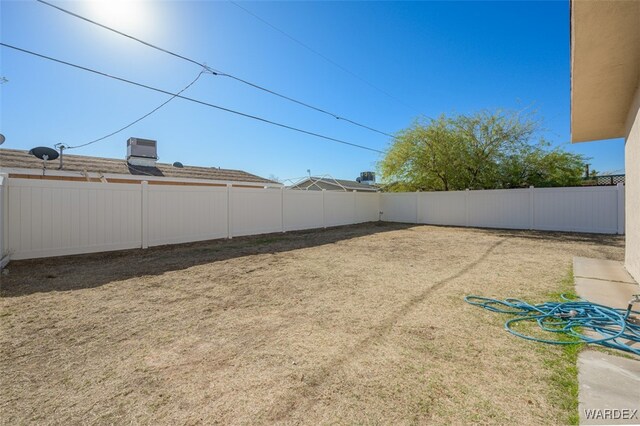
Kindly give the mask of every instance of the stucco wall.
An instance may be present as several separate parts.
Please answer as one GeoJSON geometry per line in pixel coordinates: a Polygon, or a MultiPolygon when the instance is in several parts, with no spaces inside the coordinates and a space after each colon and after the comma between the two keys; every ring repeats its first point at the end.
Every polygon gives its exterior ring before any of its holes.
{"type": "Polygon", "coordinates": [[[625,266],[637,282],[640,282],[640,83],[636,89],[633,101],[627,119],[627,135],[625,143],[625,199],[626,203],[625,210],[626,239],[625,262],[625,266]]]}

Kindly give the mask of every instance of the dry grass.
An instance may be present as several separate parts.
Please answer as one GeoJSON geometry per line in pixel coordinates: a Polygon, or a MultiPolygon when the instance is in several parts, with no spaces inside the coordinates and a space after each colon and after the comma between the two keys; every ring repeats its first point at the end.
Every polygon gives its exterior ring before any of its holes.
{"type": "Polygon", "coordinates": [[[472,294],[543,301],[565,277],[574,255],[622,259],[624,241],[618,237],[381,224],[211,242],[138,251],[11,263],[9,275],[2,277],[2,314],[0,343],[1,413],[3,423],[138,423],[142,424],[253,423],[502,423],[519,424],[566,423],[572,411],[558,401],[552,358],[563,356],[560,348],[535,349],[538,344],[515,338],[502,330],[503,317],[466,304],[462,296],[472,294]]]}

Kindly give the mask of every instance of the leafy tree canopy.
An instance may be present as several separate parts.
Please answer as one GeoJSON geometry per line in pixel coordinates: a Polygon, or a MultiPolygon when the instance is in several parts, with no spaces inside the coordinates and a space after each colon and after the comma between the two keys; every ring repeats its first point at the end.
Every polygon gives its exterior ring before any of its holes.
{"type": "Polygon", "coordinates": [[[508,111],[481,111],[472,115],[442,116],[435,120],[418,119],[408,128],[398,133],[394,141],[379,166],[383,181],[388,182],[387,191],[487,189],[516,188],[533,185],[539,187],[580,185],[586,159],[581,155],[570,153],[559,148],[550,149],[550,144],[543,139],[535,139],[541,127],[534,116],[508,111]]]}

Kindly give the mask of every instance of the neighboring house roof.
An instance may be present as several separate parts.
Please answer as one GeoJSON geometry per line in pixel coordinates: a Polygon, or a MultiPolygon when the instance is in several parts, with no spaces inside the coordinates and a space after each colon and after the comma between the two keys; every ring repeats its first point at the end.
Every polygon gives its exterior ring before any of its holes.
{"type": "Polygon", "coordinates": [[[374,192],[378,190],[377,186],[364,184],[356,181],[340,179],[335,179],[327,177],[310,177],[289,187],[292,189],[297,189],[320,190],[324,189],[331,190],[338,190],[342,191],[346,190],[351,191],[355,190],[358,191],[363,191],[374,192]]]}
{"type": "MultiPolygon", "coordinates": [[[[119,175],[160,177],[224,181],[272,184],[278,183],[240,170],[187,166],[180,168],[175,167],[170,164],[157,163],[155,167],[132,166],[128,164],[126,160],[75,155],[68,155],[65,152],[63,160],[64,165],[62,171],[73,172],[84,172],[104,174],[115,174],[119,175]]],[[[0,149],[0,168],[19,169],[31,169],[41,171],[43,163],[37,158],[31,155],[26,150],[0,149]]],[[[48,161],[47,172],[57,170],[59,164],[58,160],[48,161]]]]}
{"type": "Polygon", "coordinates": [[[599,1],[571,0],[571,142],[578,142],[626,137],[628,119],[627,115],[640,80],[640,1],[599,1]]]}

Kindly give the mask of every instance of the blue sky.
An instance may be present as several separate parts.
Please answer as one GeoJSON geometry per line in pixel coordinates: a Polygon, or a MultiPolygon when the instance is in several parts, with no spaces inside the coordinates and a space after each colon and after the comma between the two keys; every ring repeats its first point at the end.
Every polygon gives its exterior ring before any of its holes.
{"type": "MultiPolygon", "coordinates": [[[[624,168],[624,141],[618,140],[569,145],[570,129],[569,2],[241,2],[243,6],[355,74],[357,78],[316,55],[229,2],[185,1],[140,2],[112,1],[113,7],[93,2],[51,1],[61,6],[221,70],[381,130],[392,133],[408,126],[417,115],[437,116],[442,113],[467,113],[482,109],[536,109],[544,120],[545,136],[552,143],[591,157],[592,168],[603,172],[624,168]],[[393,96],[373,88],[362,79],[393,96]]],[[[124,158],[128,136],[158,139],[161,162],[181,161],[186,164],[241,169],[266,177],[274,175],[282,179],[304,176],[309,168],[314,175],[327,174],[340,178],[355,178],[361,171],[374,169],[381,155],[297,133],[176,99],[153,115],[120,134],[93,145],[68,153],[124,158]]],[[[1,85],[1,132],[8,138],[3,147],[23,149],[62,142],[73,146],[108,134],[155,108],[169,97],[1,48],[1,75],[10,81],[1,85]]],[[[33,1],[1,1],[1,41],[170,91],[178,91],[196,77],[199,67],[148,48],[33,1]]],[[[388,148],[389,138],[264,94],[225,77],[205,75],[184,95],[380,150],[388,148]]]]}

